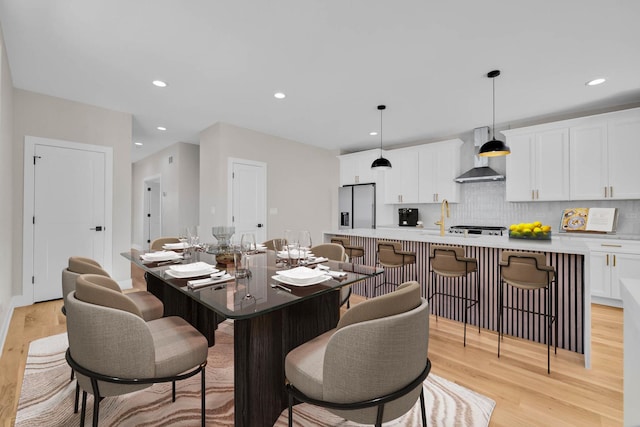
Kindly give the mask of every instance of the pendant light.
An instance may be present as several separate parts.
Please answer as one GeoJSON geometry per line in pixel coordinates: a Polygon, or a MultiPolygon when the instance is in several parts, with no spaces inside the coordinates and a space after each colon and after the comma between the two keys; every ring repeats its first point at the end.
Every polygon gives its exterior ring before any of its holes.
{"type": "Polygon", "coordinates": [[[495,136],[495,78],[500,75],[500,70],[493,70],[488,73],[487,77],[492,79],[493,83],[493,118],[492,135],[492,139],[487,142],[483,144],[479,151],[478,155],[483,157],[487,157],[504,156],[510,154],[510,148],[502,141],[496,139],[495,136]]]}
{"type": "Polygon", "coordinates": [[[378,105],[377,109],[380,111],[380,156],[378,159],[374,160],[371,166],[372,169],[382,170],[386,170],[391,168],[392,166],[390,161],[382,156],[382,111],[387,107],[384,105],[378,105]]]}

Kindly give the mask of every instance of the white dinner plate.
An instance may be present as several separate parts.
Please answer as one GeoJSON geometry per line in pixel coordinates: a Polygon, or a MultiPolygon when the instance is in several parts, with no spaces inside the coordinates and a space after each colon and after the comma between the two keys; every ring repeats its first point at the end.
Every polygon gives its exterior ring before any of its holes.
{"type": "Polygon", "coordinates": [[[209,276],[212,274],[217,272],[218,270],[212,267],[211,268],[202,270],[197,270],[184,272],[180,272],[169,269],[165,271],[166,274],[174,278],[178,278],[182,279],[203,276],[209,276]]]}
{"type": "Polygon", "coordinates": [[[288,280],[297,284],[305,284],[317,280],[319,277],[325,275],[322,271],[301,266],[295,268],[287,270],[280,270],[275,273],[278,275],[283,276],[287,278],[288,280]]]}
{"type": "Polygon", "coordinates": [[[303,287],[308,286],[314,285],[331,279],[331,276],[323,275],[308,283],[300,284],[302,283],[295,282],[288,278],[284,276],[280,275],[275,275],[271,278],[281,283],[293,286],[303,287]]]}

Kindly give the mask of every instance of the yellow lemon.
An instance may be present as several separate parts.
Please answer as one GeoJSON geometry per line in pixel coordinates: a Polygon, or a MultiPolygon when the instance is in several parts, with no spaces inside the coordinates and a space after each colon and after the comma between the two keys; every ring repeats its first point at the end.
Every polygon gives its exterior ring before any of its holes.
{"type": "Polygon", "coordinates": [[[509,228],[512,231],[517,230],[518,226],[517,224],[511,224],[509,228]]]}
{"type": "Polygon", "coordinates": [[[534,227],[541,227],[542,225],[543,224],[539,221],[534,221],[536,222],[533,222],[534,227]]]}
{"type": "Polygon", "coordinates": [[[534,233],[536,234],[540,234],[542,231],[543,230],[539,227],[535,227],[533,230],[534,233]]]}
{"type": "Polygon", "coordinates": [[[541,229],[543,232],[547,232],[551,230],[551,226],[547,225],[543,225],[542,227],[541,225],[541,229]]]}
{"type": "Polygon", "coordinates": [[[530,235],[532,232],[531,228],[525,227],[522,231],[523,234],[526,235],[530,235]]]}

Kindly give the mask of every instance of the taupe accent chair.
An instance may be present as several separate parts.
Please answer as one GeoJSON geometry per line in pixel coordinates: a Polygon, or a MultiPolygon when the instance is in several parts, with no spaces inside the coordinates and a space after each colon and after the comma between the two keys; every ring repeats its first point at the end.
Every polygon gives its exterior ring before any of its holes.
{"type": "Polygon", "coordinates": [[[504,322],[503,310],[507,309],[545,317],[545,340],[547,344],[547,361],[548,375],[550,372],[550,346],[552,334],[552,326],[555,325],[555,344],[554,353],[557,353],[558,327],[558,289],[555,277],[555,267],[547,265],[545,255],[541,253],[510,251],[503,251],[500,259],[501,283],[499,294],[498,345],[498,357],[500,357],[500,345],[503,336],[504,322]],[[525,308],[505,305],[505,284],[520,290],[525,291],[543,290],[546,308],[544,312],[529,310],[529,305],[525,308]]]}
{"type": "Polygon", "coordinates": [[[428,302],[420,297],[420,285],[413,281],[401,284],[394,292],[364,301],[348,310],[340,319],[337,327],[291,350],[285,358],[285,370],[287,381],[289,426],[292,426],[292,408],[295,400],[327,408],[332,413],[357,423],[380,425],[384,422],[395,419],[409,411],[420,397],[423,425],[427,426],[424,402],[423,383],[430,370],[431,364],[427,356],[429,336],[429,313],[428,302]]]}
{"type": "MultiPolygon", "coordinates": [[[[327,259],[343,262],[348,262],[349,258],[344,247],[342,245],[334,243],[326,243],[325,244],[321,244],[311,247],[311,252],[316,256],[329,258],[327,259]]],[[[347,304],[347,308],[350,308],[350,304],[349,300],[352,291],[350,286],[345,286],[340,289],[341,293],[341,305],[347,304]]]]}
{"type": "MultiPolygon", "coordinates": [[[[382,283],[374,286],[374,296],[377,296],[377,289],[385,285],[390,284],[394,286],[398,286],[398,283],[390,282],[387,279],[387,269],[393,269],[400,268],[402,272],[402,280],[403,282],[407,281],[406,272],[406,266],[413,264],[416,264],[416,253],[412,251],[406,251],[402,250],[402,242],[394,241],[379,240],[377,243],[378,264],[382,266],[383,270],[382,278],[382,283]]],[[[415,280],[417,277],[417,272],[414,278],[415,280]]]]}
{"type": "Polygon", "coordinates": [[[205,368],[207,361],[207,339],[180,317],[170,316],[146,322],[135,305],[123,294],[115,292],[105,294],[106,289],[93,281],[103,276],[81,275],[77,281],[76,290],[68,294],[67,323],[69,342],[66,359],[77,375],[79,385],[83,390],[80,426],[84,426],[87,392],[94,395],[93,426],[98,426],[100,401],[105,397],[126,394],[160,382],[172,382],[172,401],[176,396],[175,382],[201,373],[201,425],[205,425],[205,368]]]}
{"type": "MultiPolygon", "coordinates": [[[[62,291],[64,304],[66,304],[66,296],[75,289],[77,277],[82,274],[95,274],[110,277],[109,273],[106,272],[98,262],[90,258],[77,256],[71,256],[68,260],[68,267],[62,270],[62,291]]],[[[63,304],[63,314],[65,309],[63,304]]]]}
{"type": "Polygon", "coordinates": [[[154,251],[158,251],[163,250],[163,245],[171,243],[180,243],[180,240],[176,237],[161,237],[152,241],[150,246],[150,250],[154,251]]]}
{"type": "Polygon", "coordinates": [[[437,321],[439,308],[442,304],[441,302],[434,307],[432,299],[437,296],[440,302],[442,297],[446,297],[450,300],[455,299],[462,300],[463,305],[464,338],[463,343],[466,347],[466,332],[468,320],[468,312],[471,307],[476,306],[476,317],[478,324],[478,331],[480,334],[480,291],[478,277],[478,264],[475,258],[465,257],[465,248],[445,245],[430,244],[430,270],[431,282],[428,288],[428,299],[431,304],[431,309],[435,312],[437,321]],[[455,294],[442,288],[441,283],[448,279],[450,289],[456,286],[456,279],[462,280],[462,296],[455,294]],[[470,276],[475,272],[475,298],[470,296],[470,276]]]}
{"type": "Polygon", "coordinates": [[[346,253],[353,262],[359,258],[363,258],[365,254],[365,251],[363,246],[352,245],[348,237],[341,237],[335,236],[330,238],[330,242],[342,245],[345,249],[346,253]]]}

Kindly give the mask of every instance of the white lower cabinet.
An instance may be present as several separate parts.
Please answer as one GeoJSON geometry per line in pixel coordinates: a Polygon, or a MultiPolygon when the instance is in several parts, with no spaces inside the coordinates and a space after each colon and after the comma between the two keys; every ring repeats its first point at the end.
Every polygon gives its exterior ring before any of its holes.
{"type": "Polygon", "coordinates": [[[590,257],[591,296],[593,297],[593,302],[616,306],[621,306],[620,283],[621,278],[640,278],[640,254],[634,253],[625,253],[623,247],[615,250],[592,251],[590,257]]]}

